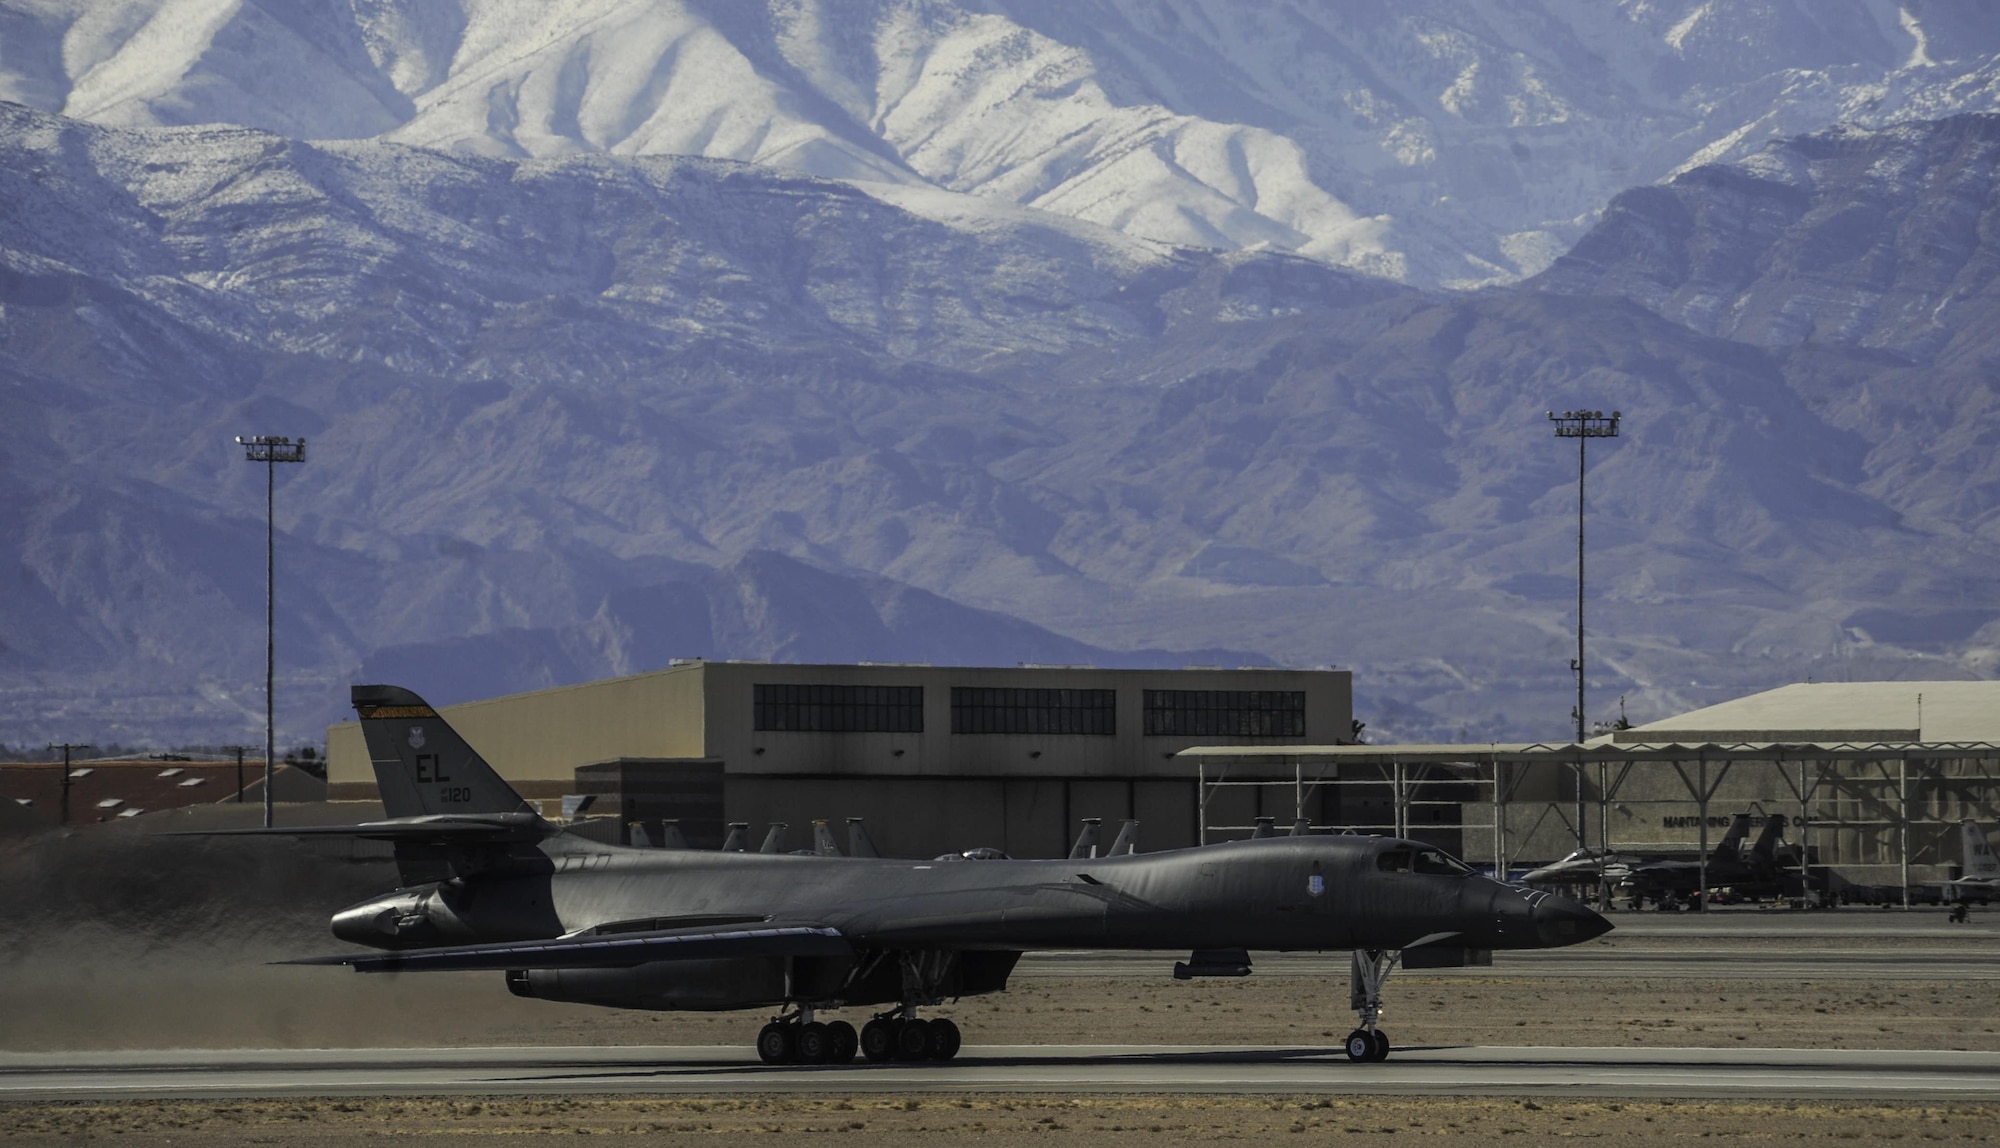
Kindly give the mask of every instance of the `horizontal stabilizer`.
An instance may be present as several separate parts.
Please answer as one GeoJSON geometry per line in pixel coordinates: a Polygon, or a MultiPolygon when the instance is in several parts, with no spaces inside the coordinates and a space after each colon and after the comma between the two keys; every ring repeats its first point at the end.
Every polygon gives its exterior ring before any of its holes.
{"type": "Polygon", "coordinates": [[[252,828],[181,832],[172,836],[273,836],[354,838],[395,842],[447,844],[496,844],[539,841],[554,832],[554,827],[534,814],[498,814],[481,817],[452,816],[448,815],[395,819],[349,825],[252,828]]]}
{"type": "Polygon", "coordinates": [[[372,952],[297,959],[278,963],[305,965],[349,965],[361,972],[434,971],[628,967],[656,961],[716,959],[765,956],[848,956],[853,951],[835,928],[816,926],[792,926],[741,930],[664,933],[634,933],[385,952],[372,952]]]}

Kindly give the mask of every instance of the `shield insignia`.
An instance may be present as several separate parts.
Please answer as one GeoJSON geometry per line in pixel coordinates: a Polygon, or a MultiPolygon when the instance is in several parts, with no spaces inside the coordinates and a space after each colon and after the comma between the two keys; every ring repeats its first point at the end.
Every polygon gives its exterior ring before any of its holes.
{"type": "Polygon", "coordinates": [[[1308,895],[1315,897],[1321,896],[1324,891],[1324,879],[1318,862],[1314,862],[1312,871],[1309,876],[1307,887],[1308,895]]]}
{"type": "Polygon", "coordinates": [[[409,731],[408,738],[408,744],[414,749],[420,749],[425,745],[426,741],[424,730],[422,726],[412,726],[409,731]]]}

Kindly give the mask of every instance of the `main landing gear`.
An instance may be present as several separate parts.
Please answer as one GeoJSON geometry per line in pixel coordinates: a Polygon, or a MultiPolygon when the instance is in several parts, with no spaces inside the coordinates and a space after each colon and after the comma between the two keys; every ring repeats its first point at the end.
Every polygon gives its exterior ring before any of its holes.
{"type": "Polygon", "coordinates": [[[1381,950],[1355,950],[1352,955],[1350,1005],[1359,1015],[1360,1026],[1348,1035],[1345,1042],[1346,1053],[1352,1062],[1379,1062],[1387,1060],[1391,1047],[1388,1037],[1377,1025],[1381,1011],[1383,985],[1400,958],[1400,953],[1381,950]]]}
{"type": "Polygon", "coordinates": [[[816,1021],[810,1008],[802,1007],[795,1013],[775,1019],[761,1028],[757,1040],[759,1058],[766,1064],[818,1064],[851,1063],[856,1057],[860,1042],[854,1027],[846,1021],[824,1023],[816,1021]]]}
{"type": "Polygon", "coordinates": [[[869,1061],[880,1062],[892,1060],[915,1061],[927,1060],[946,1061],[956,1056],[961,1046],[961,1034],[955,1023],[945,1018],[926,1020],[916,1017],[914,1006],[904,1006],[873,1019],[863,1026],[860,1035],[861,1052],[869,1061]]]}

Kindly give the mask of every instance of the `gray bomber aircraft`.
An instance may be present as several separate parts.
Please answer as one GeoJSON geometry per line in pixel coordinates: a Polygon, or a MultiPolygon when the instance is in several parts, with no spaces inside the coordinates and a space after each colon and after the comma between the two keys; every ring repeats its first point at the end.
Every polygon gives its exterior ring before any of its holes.
{"type": "Polygon", "coordinates": [[[649,1010],[777,1010],[758,1035],[757,1052],[767,1063],[952,1058],[961,1039],[953,1021],[920,1019],[919,1010],[953,998],[1002,990],[1022,952],[1040,949],[1186,950],[1175,976],[1246,975],[1252,950],[1349,951],[1350,1003],[1361,1019],[1345,1046],[1353,1060],[1382,1060],[1391,1046],[1378,1024],[1383,983],[1392,969],[1490,964],[1491,950],[1565,947],[1605,934],[1611,924],[1575,901],[1482,878],[1449,854],[1416,841],[1351,835],[1272,837],[1145,854],[1050,860],[938,861],[627,848],[586,840],[542,819],[415,692],[367,684],[351,690],[389,820],[360,825],[232,832],[348,836],[393,842],[403,887],[334,914],[335,936],[376,950],[292,962],[351,966],[359,971],[494,970],[521,997],[649,1010]],[[821,1010],[879,1008],[858,1034],[846,1021],[821,1022],[821,1010]]]}

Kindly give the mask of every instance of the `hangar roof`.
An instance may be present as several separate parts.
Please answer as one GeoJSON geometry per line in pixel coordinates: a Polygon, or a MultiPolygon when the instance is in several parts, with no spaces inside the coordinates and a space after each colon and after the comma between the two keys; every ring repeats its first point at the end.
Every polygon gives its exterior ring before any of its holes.
{"type": "Polygon", "coordinates": [[[1618,742],[1753,740],[1774,741],[2000,741],[2000,681],[1897,681],[1793,684],[1620,731],[1618,742]]]}
{"type": "Polygon", "coordinates": [[[1584,743],[1497,743],[1311,746],[1197,746],[1181,751],[1180,758],[1375,763],[1403,762],[1688,760],[1696,757],[1758,759],[1775,757],[1833,759],[1924,757],[2000,757],[2000,681],[1798,683],[1625,730],[1584,743]]]}

